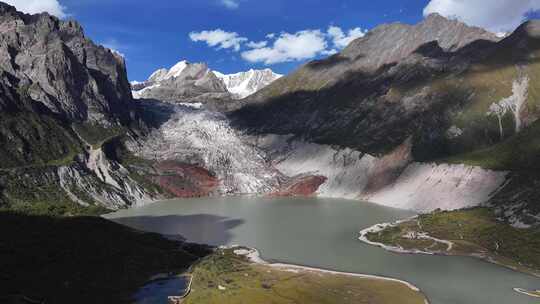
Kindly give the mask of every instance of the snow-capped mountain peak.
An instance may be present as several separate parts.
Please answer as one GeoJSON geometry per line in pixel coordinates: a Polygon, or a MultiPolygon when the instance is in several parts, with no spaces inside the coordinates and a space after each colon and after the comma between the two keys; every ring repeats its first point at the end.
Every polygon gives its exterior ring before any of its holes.
{"type": "Polygon", "coordinates": [[[152,74],[149,78],[149,80],[154,82],[158,82],[169,79],[175,77],[179,77],[183,71],[187,68],[189,64],[187,61],[184,60],[179,62],[169,69],[164,69],[166,68],[159,69],[152,74]]]}
{"type": "Polygon", "coordinates": [[[247,71],[228,75],[215,71],[212,72],[224,82],[229,92],[237,98],[244,98],[255,93],[284,75],[274,73],[271,69],[257,70],[251,69],[247,71]]]}
{"type": "Polygon", "coordinates": [[[253,94],[271,83],[282,76],[273,72],[271,69],[257,70],[251,69],[248,71],[227,75],[219,72],[210,70],[206,64],[202,63],[190,63],[185,60],[181,60],[169,69],[163,68],[157,70],[144,82],[131,82],[133,98],[153,98],[163,100],[175,100],[188,97],[194,97],[191,95],[210,93],[229,94],[229,98],[241,99],[253,94]]]}

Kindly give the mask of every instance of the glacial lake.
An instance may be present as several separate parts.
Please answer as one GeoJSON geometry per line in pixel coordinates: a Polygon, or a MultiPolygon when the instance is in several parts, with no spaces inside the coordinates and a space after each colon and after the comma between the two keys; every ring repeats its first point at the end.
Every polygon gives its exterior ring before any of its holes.
{"type": "Polygon", "coordinates": [[[258,248],[265,260],[322,268],[339,271],[378,275],[406,280],[420,288],[433,304],[514,304],[539,303],[539,300],[513,291],[514,286],[534,291],[540,287],[540,279],[473,258],[420,255],[407,255],[391,253],[380,248],[368,245],[358,240],[359,231],[377,223],[393,221],[415,215],[408,211],[388,208],[365,202],[337,199],[313,198],[278,198],[224,197],[162,201],[145,207],[119,211],[105,217],[117,222],[142,230],[161,233],[169,236],[180,235],[192,242],[220,245],[238,244],[258,248]]]}

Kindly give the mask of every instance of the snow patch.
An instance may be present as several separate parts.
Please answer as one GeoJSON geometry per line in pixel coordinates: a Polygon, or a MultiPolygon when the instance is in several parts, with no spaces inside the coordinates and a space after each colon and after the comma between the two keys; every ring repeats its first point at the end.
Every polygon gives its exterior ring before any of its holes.
{"type": "Polygon", "coordinates": [[[489,116],[495,116],[498,118],[500,137],[503,138],[504,136],[502,123],[502,119],[507,112],[509,112],[513,114],[515,125],[515,132],[517,133],[521,131],[522,127],[522,123],[521,116],[523,107],[526,103],[528,97],[529,81],[531,80],[526,76],[513,81],[512,91],[512,95],[499,101],[499,102],[491,104],[486,115],[489,116]]]}
{"type": "Polygon", "coordinates": [[[162,85],[158,84],[154,84],[146,87],[140,90],[136,91],[132,91],[132,95],[134,99],[138,99],[143,98],[143,93],[154,88],[160,87],[162,85]]]}

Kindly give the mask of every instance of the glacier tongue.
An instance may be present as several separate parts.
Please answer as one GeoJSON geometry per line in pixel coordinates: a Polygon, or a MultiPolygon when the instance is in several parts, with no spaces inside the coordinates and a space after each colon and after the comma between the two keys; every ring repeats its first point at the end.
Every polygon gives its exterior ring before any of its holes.
{"type": "Polygon", "coordinates": [[[279,185],[280,173],[269,166],[264,152],[256,147],[247,143],[237,131],[232,129],[227,118],[222,113],[181,105],[171,105],[174,115],[158,129],[154,131],[138,149],[135,154],[148,159],[161,160],[174,160],[204,167],[217,175],[221,181],[219,190],[221,194],[232,193],[268,193],[276,189],[279,185]]]}

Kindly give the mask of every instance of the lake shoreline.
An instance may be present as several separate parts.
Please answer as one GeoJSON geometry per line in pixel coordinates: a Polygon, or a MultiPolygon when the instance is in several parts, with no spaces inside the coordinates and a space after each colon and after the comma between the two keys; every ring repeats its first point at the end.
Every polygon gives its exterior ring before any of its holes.
{"type": "MultiPolygon", "coordinates": [[[[401,247],[394,246],[379,242],[372,241],[366,236],[370,233],[377,233],[387,228],[396,227],[400,224],[408,222],[418,217],[416,216],[409,218],[392,222],[376,224],[364,229],[359,232],[360,236],[358,238],[360,241],[373,246],[379,247],[387,251],[399,254],[412,254],[446,256],[453,256],[470,257],[493,264],[521,273],[527,274],[540,279],[540,273],[530,268],[523,266],[517,267],[509,263],[505,263],[487,254],[469,253],[471,254],[456,253],[451,250],[443,251],[431,251],[416,249],[405,249],[401,247]]],[[[441,241],[452,243],[450,240],[438,240],[441,241]]]]}
{"type": "MultiPolygon", "coordinates": [[[[413,284],[424,292],[431,303],[444,304],[449,302],[491,304],[491,298],[502,299],[505,303],[530,304],[511,289],[517,287],[533,290],[538,284],[538,278],[516,272],[476,259],[446,258],[435,255],[397,255],[358,241],[358,230],[377,224],[411,218],[415,213],[386,207],[371,203],[340,199],[300,198],[241,198],[237,196],[226,198],[209,198],[162,201],[147,207],[120,211],[105,217],[136,229],[169,235],[181,234],[186,241],[210,244],[215,246],[239,244],[258,249],[261,253],[258,257],[268,264],[274,264],[274,270],[282,263],[284,270],[303,272],[297,275],[316,276],[325,272],[364,277],[366,284],[386,284],[382,281],[370,281],[369,279],[397,278],[413,284]],[[478,294],[477,290],[489,290],[496,285],[497,289],[487,299],[478,294]],[[454,292],[449,292],[445,287],[452,283],[454,292]],[[444,277],[439,274],[447,272],[444,277]]],[[[447,250],[447,244],[437,243],[437,248],[428,248],[432,250],[447,250]]],[[[231,290],[227,284],[216,275],[217,282],[231,290]]],[[[393,283],[403,290],[412,290],[401,283],[393,283]]],[[[217,283],[209,282],[198,284],[199,288],[207,283],[217,288],[217,283]]],[[[237,278],[240,282],[252,284],[243,278],[237,278]]],[[[444,235],[433,234],[440,239],[446,239],[444,235]]],[[[264,271],[273,269],[265,266],[264,271]]],[[[413,248],[404,245],[405,249],[413,248]]],[[[221,294],[216,288],[215,293],[221,294]]]]}
{"type": "Polygon", "coordinates": [[[293,303],[353,303],[364,302],[383,304],[404,303],[413,304],[430,304],[428,297],[418,288],[410,283],[396,279],[378,276],[334,271],[311,267],[279,263],[271,263],[262,259],[258,249],[238,245],[218,246],[215,252],[194,265],[190,273],[193,278],[194,285],[189,296],[184,299],[186,304],[196,303],[200,304],[211,303],[244,303],[245,298],[256,299],[261,303],[269,302],[282,304],[293,303]]]}
{"type": "Polygon", "coordinates": [[[247,258],[251,262],[255,264],[259,264],[272,267],[277,269],[289,271],[305,271],[348,276],[361,278],[396,282],[405,285],[413,291],[422,292],[418,287],[409,282],[399,279],[381,276],[348,272],[344,272],[326,269],[307,266],[284,263],[271,263],[261,258],[261,255],[258,249],[245,246],[234,245],[232,246],[225,246],[219,247],[225,249],[232,249],[236,255],[243,256],[247,258]]]}
{"type": "Polygon", "coordinates": [[[540,291],[530,291],[520,288],[514,288],[514,291],[518,293],[526,295],[531,297],[540,298],[540,291]]]}

